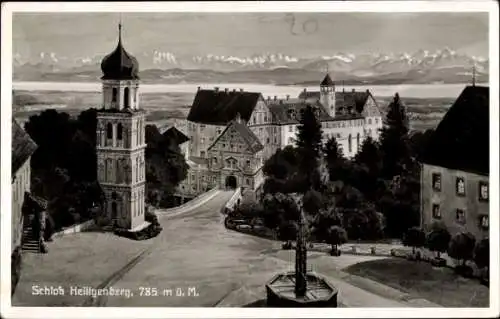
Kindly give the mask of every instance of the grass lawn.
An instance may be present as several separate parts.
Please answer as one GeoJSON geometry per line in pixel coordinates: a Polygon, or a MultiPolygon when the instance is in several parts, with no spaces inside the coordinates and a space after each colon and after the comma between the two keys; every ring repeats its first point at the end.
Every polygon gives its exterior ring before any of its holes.
{"type": "Polygon", "coordinates": [[[452,269],[446,268],[436,268],[425,262],[414,262],[403,259],[395,258],[364,262],[350,266],[343,270],[351,274],[369,278],[407,293],[414,298],[423,298],[446,307],[489,307],[489,289],[479,283],[478,279],[466,279],[455,274],[452,269]]]}

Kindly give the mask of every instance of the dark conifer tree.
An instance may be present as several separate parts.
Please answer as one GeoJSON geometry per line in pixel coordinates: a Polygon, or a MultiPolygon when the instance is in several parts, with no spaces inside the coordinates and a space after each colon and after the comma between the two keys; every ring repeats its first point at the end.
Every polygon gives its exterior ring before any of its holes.
{"type": "Polygon", "coordinates": [[[380,141],[380,148],[383,160],[383,166],[382,173],[385,178],[390,179],[394,176],[399,174],[404,171],[406,166],[410,160],[411,153],[410,151],[408,134],[409,130],[409,120],[404,106],[400,98],[398,93],[396,93],[388,108],[388,112],[384,122],[384,126],[381,130],[380,141]]]}

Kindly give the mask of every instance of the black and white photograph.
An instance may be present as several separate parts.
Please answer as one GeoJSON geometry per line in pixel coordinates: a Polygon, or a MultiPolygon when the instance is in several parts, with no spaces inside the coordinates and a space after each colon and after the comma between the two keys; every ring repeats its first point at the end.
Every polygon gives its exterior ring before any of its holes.
{"type": "Polygon", "coordinates": [[[1,291],[2,315],[8,318],[80,318],[90,310],[96,317],[117,318],[308,316],[322,317],[393,316],[487,317],[499,315],[498,230],[498,5],[492,1],[389,1],[243,2],[11,3],[2,6],[2,129],[1,291]],[[388,308],[382,315],[370,308],[388,308]]]}

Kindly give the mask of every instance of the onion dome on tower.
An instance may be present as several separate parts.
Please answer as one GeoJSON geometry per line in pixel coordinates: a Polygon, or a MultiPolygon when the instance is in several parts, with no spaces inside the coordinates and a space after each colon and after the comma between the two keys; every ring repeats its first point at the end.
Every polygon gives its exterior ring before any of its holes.
{"type": "Polygon", "coordinates": [[[130,54],[124,49],[122,45],[121,34],[121,29],[122,27],[120,22],[119,27],[119,39],[118,44],[116,48],[113,52],[109,54],[103,59],[101,64],[101,68],[103,75],[101,79],[106,80],[138,80],[139,78],[138,74],[139,68],[139,64],[136,58],[130,54]]]}

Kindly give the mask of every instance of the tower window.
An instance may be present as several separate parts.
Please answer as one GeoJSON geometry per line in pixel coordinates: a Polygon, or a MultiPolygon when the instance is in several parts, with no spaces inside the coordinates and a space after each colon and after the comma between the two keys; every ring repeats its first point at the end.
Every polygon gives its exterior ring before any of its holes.
{"type": "Polygon", "coordinates": [[[130,90],[127,86],[127,88],[125,88],[124,93],[124,106],[125,108],[129,108],[130,106],[129,104],[130,100],[129,102],[130,96],[130,90]]]}
{"type": "Polygon", "coordinates": [[[117,101],[117,97],[118,93],[117,88],[113,88],[112,91],[112,102],[116,102],[117,101]]]}
{"type": "Polygon", "coordinates": [[[108,123],[107,126],[107,137],[108,139],[112,139],[113,135],[113,127],[111,123],[108,123]]]}
{"type": "Polygon", "coordinates": [[[352,152],[352,136],[353,135],[349,134],[348,139],[348,149],[349,153],[352,152]]]}
{"type": "Polygon", "coordinates": [[[117,127],[117,138],[118,140],[122,140],[123,134],[123,128],[121,123],[119,123],[117,127]]]}
{"type": "Polygon", "coordinates": [[[359,150],[360,142],[360,133],[357,133],[357,138],[356,136],[357,140],[357,147],[359,150]]]}

